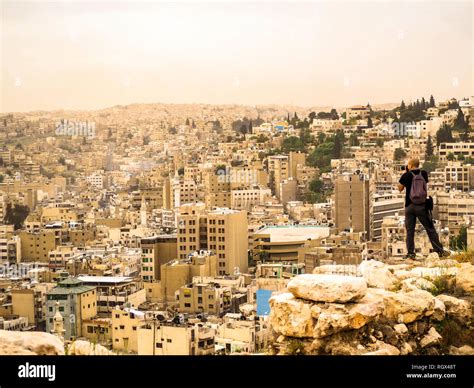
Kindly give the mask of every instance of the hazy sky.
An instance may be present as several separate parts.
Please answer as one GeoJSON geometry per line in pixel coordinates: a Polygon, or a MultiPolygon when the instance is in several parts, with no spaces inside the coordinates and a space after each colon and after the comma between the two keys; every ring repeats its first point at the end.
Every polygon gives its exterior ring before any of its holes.
{"type": "Polygon", "coordinates": [[[4,112],[43,109],[92,109],[137,102],[279,104],[346,106],[350,104],[394,102],[434,94],[436,98],[460,97],[473,95],[473,1],[415,2],[370,1],[366,2],[288,2],[284,3],[254,2],[139,2],[3,1],[1,6],[1,77],[0,110],[4,112]]]}

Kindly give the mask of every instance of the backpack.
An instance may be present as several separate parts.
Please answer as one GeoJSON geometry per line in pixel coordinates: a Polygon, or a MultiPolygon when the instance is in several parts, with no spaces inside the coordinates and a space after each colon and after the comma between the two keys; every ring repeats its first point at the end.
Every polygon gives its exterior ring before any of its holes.
{"type": "Polygon", "coordinates": [[[410,199],[413,204],[418,205],[424,205],[427,198],[427,184],[421,173],[417,174],[411,173],[413,176],[411,188],[410,193],[410,199]]]}

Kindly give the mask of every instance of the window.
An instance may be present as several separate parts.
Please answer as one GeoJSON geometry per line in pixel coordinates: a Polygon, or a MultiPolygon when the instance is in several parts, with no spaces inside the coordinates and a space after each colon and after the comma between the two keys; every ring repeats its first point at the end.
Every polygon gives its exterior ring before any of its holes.
{"type": "Polygon", "coordinates": [[[124,325],[120,325],[120,329],[123,330],[124,329],[124,325]]]}
{"type": "Polygon", "coordinates": [[[184,306],[190,308],[191,306],[191,304],[189,303],[185,303],[184,306]]]}
{"type": "Polygon", "coordinates": [[[172,343],[172,339],[167,339],[167,343],[172,343]]]}
{"type": "Polygon", "coordinates": [[[162,348],[162,343],[156,343],[156,348],[162,348]]]}
{"type": "Polygon", "coordinates": [[[87,332],[89,333],[93,333],[93,327],[92,326],[88,326],[87,328],[87,332]]]}

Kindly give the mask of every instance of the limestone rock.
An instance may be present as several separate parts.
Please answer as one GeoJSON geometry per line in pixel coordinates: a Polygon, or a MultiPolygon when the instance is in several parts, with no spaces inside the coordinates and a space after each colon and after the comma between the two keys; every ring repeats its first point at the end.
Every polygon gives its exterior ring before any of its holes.
{"type": "Polygon", "coordinates": [[[313,305],[311,308],[313,318],[318,318],[314,330],[314,337],[320,338],[346,330],[359,329],[380,316],[384,310],[384,304],[380,297],[374,293],[368,291],[365,297],[356,303],[344,304],[336,304],[334,303],[322,305],[313,305]]]}
{"type": "Polygon", "coordinates": [[[398,335],[406,335],[404,334],[408,333],[408,329],[406,325],[402,323],[398,324],[397,324],[393,327],[395,331],[398,335]]]}
{"type": "Polygon", "coordinates": [[[474,265],[467,263],[461,263],[458,269],[458,272],[456,276],[456,285],[461,288],[468,293],[474,294],[474,265]]]}
{"type": "Polygon", "coordinates": [[[278,333],[287,336],[303,338],[301,337],[312,337],[313,335],[314,323],[311,314],[311,304],[295,297],[292,293],[283,293],[272,296],[269,301],[271,310],[269,317],[269,322],[272,328],[278,333]]]}
{"type": "Polygon", "coordinates": [[[400,355],[407,355],[413,352],[413,348],[412,347],[409,343],[406,342],[402,344],[400,348],[400,355]]]}
{"type": "Polygon", "coordinates": [[[94,344],[88,341],[84,340],[75,340],[71,345],[68,350],[68,355],[114,355],[114,353],[103,346],[99,344],[94,344]]]}
{"type": "Polygon", "coordinates": [[[0,330],[0,355],[6,355],[10,354],[21,355],[64,355],[64,344],[59,338],[51,334],[43,332],[25,332],[0,330]]]}
{"type": "Polygon", "coordinates": [[[306,274],[299,275],[290,280],[287,289],[297,297],[318,302],[344,303],[352,301],[356,301],[362,298],[366,294],[367,286],[365,279],[353,276],[318,274],[306,274]]]}
{"type": "Polygon", "coordinates": [[[394,271],[394,276],[399,280],[403,280],[414,277],[411,271],[407,269],[400,269],[394,271]]]}
{"type": "Polygon", "coordinates": [[[389,319],[399,323],[410,323],[426,315],[431,315],[433,312],[435,302],[433,297],[429,292],[421,290],[416,290],[416,291],[393,293],[388,293],[383,296],[385,307],[385,316],[389,319]]]}
{"type": "Polygon", "coordinates": [[[474,355],[474,348],[468,345],[466,345],[459,347],[460,348],[454,346],[450,346],[449,350],[449,354],[452,355],[474,355]]]}
{"type": "Polygon", "coordinates": [[[358,266],[356,265],[324,265],[316,267],[313,270],[313,274],[331,274],[336,275],[334,274],[349,275],[356,275],[358,271],[358,266]]]}
{"type": "Polygon", "coordinates": [[[367,285],[370,287],[386,289],[391,289],[397,281],[397,279],[394,274],[390,271],[384,263],[378,261],[372,260],[367,260],[362,262],[359,266],[360,271],[362,275],[367,281],[367,285]]]}
{"type": "Polygon", "coordinates": [[[430,346],[437,345],[442,338],[440,334],[438,333],[434,327],[431,327],[426,335],[422,338],[420,342],[420,346],[423,348],[430,346]]]}
{"type": "Polygon", "coordinates": [[[437,321],[441,321],[445,319],[446,313],[446,309],[445,305],[442,300],[438,299],[440,298],[435,298],[434,312],[431,316],[431,319],[437,321]]]}
{"type": "Polygon", "coordinates": [[[458,269],[457,267],[415,267],[410,271],[413,277],[418,277],[431,279],[435,279],[442,276],[456,276],[458,269]]]}
{"type": "Polygon", "coordinates": [[[471,309],[471,305],[468,301],[456,298],[451,296],[445,295],[440,295],[436,297],[436,298],[442,301],[446,308],[446,314],[456,320],[460,323],[464,324],[470,320],[472,312],[471,309]]]}
{"type": "Polygon", "coordinates": [[[437,260],[428,261],[425,263],[426,267],[437,267],[444,268],[451,267],[455,267],[459,264],[458,263],[456,260],[450,259],[435,259],[437,260]]]}
{"type": "Polygon", "coordinates": [[[402,291],[408,292],[411,291],[419,289],[428,291],[434,288],[434,284],[430,281],[426,279],[422,278],[409,278],[402,281],[402,288],[401,286],[402,291]]]}
{"type": "Polygon", "coordinates": [[[380,341],[377,345],[378,345],[378,349],[374,351],[366,353],[364,354],[367,355],[400,355],[400,350],[396,347],[394,346],[380,341]]]}

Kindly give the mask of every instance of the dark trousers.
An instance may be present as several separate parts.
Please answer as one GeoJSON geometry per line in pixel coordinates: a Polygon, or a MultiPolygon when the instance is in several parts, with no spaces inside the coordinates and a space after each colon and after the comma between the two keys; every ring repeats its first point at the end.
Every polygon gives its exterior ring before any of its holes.
{"type": "Polygon", "coordinates": [[[425,229],[427,233],[433,248],[437,253],[443,252],[443,247],[440,241],[432,220],[428,211],[425,207],[425,205],[417,205],[411,204],[405,208],[405,225],[407,233],[407,238],[406,242],[408,254],[414,254],[415,252],[414,236],[415,232],[416,220],[418,219],[425,229]]]}

